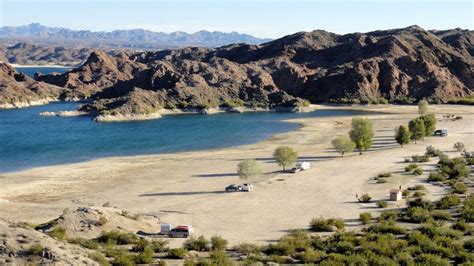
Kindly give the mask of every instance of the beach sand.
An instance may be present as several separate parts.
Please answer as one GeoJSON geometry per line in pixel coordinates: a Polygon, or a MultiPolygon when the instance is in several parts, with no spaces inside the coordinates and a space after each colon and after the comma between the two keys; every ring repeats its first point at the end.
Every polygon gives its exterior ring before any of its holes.
{"type": "MultiPolygon", "coordinates": [[[[342,159],[331,147],[330,141],[336,136],[347,134],[350,128],[351,117],[310,118],[291,120],[302,125],[299,130],[274,136],[267,140],[254,144],[230,148],[159,155],[105,158],[79,163],[42,167],[19,172],[0,174],[0,217],[8,220],[41,223],[58,217],[65,208],[76,208],[82,206],[101,206],[106,202],[121,209],[134,213],[157,215],[162,222],[193,225],[196,235],[220,235],[229,240],[231,245],[247,241],[259,243],[275,240],[283,235],[290,229],[307,228],[310,220],[315,217],[339,217],[345,219],[350,230],[352,225],[356,226],[359,213],[369,211],[375,213],[380,212],[373,203],[361,204],[356,201],[355,194],[369,193],[375,200],[388,199],[388,191],[393,188],[422,184],[427,187],[430,198],[437,199],[445,192],[444,188],[426,183],[427,173],[417,177],[403,173],[405,157],[424,154],[426,146],[431,145],[453,156],[461,154],[452,149],[454,142],[463,141],[469,150],[474,150],[474,106],[435,105],[429,107],[439,121],[437,127],[449,129],[449,137],[430,137],[416,144],[412,143],[401,148],[393,141],[394,129],[418,115],[416,106],[396,106],[380,105],[361,107],[340,107],[314,106],[318,108],[347,108],[367,110],[386,113],[370,115],[375,127],[374,148],[362,155],[352,153],[342,159]],[[242,182],[236,175],[236,166],[242,159],[254,158],[258,160],[264,173],[258,180],[253,180],[255,192],[223,193],[224,187],[230,184],[242,182]],[[278,145],[289,145],[297,151],[301,160],[310,161],[313,167],[309,170],[295,174],[280,173],[281,168],[272,160],[272,152],[278,145]],[[395,173],[385,184],[375,184],[369,179],[380,173],[388,171],[395,173]],[[443,120],[443,114],[461,115],[464,119],[455,121],[443,120]]],[[[421,165],[426,170],[433,169],[436,159],[421,165]]],[[[403,206],[403,202],[391,202],[389,207],[403,206]]],[[[171,246],[179,246],[182,240],[173,240],[171,246]]]]}

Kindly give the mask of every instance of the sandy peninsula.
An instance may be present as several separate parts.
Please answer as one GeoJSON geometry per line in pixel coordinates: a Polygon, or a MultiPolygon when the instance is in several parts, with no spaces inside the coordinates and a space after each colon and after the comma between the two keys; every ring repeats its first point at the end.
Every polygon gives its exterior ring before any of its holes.
{"type": "MultiPolygon", "coordinates": [[[[374,122],[375,130],[375,141],[372,149],[361,156],[355,153],[341,158],[331,147],[330,141],[336,136],[349,132],[351,117],[307,118],[290,121],[301,124],[300,130],[274,136],[267,140],[255,144],[223,149],[157,155],[107,158],[78,163],[43,167],[19,172],[0,174],[0,218],[12,221],[40,223],[56,218],[67,208],[74,209],[81,206],[102,206],[105,202],[129,212],[158,217],[161,222],[193,225],[196,234],[208,236],[221,235],[232,244],[247,241],[261,243],[274,240],[286,233],[288,229],[307,228],[311,218],[322,216],[344,218],[348,225],[363,211],[379,212],[374,203],[362,204],[356,201],[355,194],[369,193],[374,199],[387,199],[389,189],[423,183],[427,188],[429,198],[439,198],[444,192],[444,188],[425,183],[427,174],[417,177],[403,173],[404,157],[424,153],[426,146],[431,145],[451,155],[460,155],[451,148],[456,141],[463,141],[469,150],[474,150],[474,106],[436,105],[430,107],[438,119],[438,128],[447,127],[450,135],[446,137],[430,137],[416,144],[412,143],[401,148],[393,140],[394,128],[407,122],[418,115],[416,106],[379,105],[350,107],[315,106],[316,109],[339,108],[361,109],[378,112],[368,116],[374,122]],[[254,180],[254,193],[223,193],[225,185],[241,182],[236,175],[236,166],[240,160],[254,157],[261,165],[264,174],[258,180],[254,180]],[[298,151],[300,160],[311,161],[312,169],[295,174],[283,174],[272,158],[272,152],[278,145],[290,145],[298,151]],[[395,173],[385,184],[375,184],[370,178],[386,170],[395,173]],[[462,116],[461,120],[444,119],[447,113],[462,116]]],[[[433,167],[432,162],[421,165],[427,170],[433,167]]],[[[182,240],[173,240],[171,245],[179,246],[182,240]]]]}

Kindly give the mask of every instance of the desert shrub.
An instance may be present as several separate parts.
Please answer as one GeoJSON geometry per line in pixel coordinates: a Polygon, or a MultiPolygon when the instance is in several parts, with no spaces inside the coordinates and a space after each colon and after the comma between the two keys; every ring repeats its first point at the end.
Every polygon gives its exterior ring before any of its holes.
{"type": "Polygon", "coordinates": [[[228,242],[228,241],[220,236],[216,236],[218,235],[211,237],[211,244],[212,250],[225,250],[227,246],[228,242]]]}
{"type": "Polygon", "coordinates": [[[232,265],[232,263],[230,259],[224,251],[220,250],[215,250],[211,252],[209,257],[211,261],[211,265],[232,265]]]}
{"type": "Polygon", "coordinates": [[[466,164],[469,165],[474,165],[474,158],[465,158],[466,164]]]}
{"type": "Polygon", "coordinates": [[[170,249],[167,256],[170,258],[175,259],[183,259],[188,253],[188,251],[186,249],[182,248],[173,248],[175,249],[170,249]]]}
{"type": "Polygon", "coordinates": [[[409,197],[411,192],[408,190],[406,189],[402,191],[402,197],[406,197],[405,198],[409,197]]]}
{"type": "Polygon", "coordinates": [[[465,150],[465,146],[463,142],[456,142],[453,146],[453,147],[455,150],[460,152],[465,150]]]}
{"type": "Polygon", "coordinates": [[[111,231],[103,231],[99,237],[97,239],[98,242],[103,243],[107,243],[111,241],[114,242],[119,245],[135,244],[137,243],[139,239],[135,234],[127,232],[121,232],[117,230],[113,230],[111,231]]]}
{"type": "Polygon", "coordinates": [[[441,182],[446,180],[446,178],[442,173],[438,172],[432,172],[429,174],[428,181],[431,182],[441,182]]]}
{"type": "Polygon", "coordinates": [[[437,226],[431,225],[425,225],[418,229],[420,232],[428,236],[428,237],[433,238],[436,236],[443,236],[455,239],[460,239],[463,235],[463,233],[459,231],[444,227],[437,226]]]}
{"type": "Polygon", "coordinates": [[[447,221],[451,219],[452,217],[450,213],[446,211],[442,210],[435,210],[431,212],[431,217],[436,220],[442,220],[447,221]]]}
{"type": "Polygon", "coordinates": [[[377,219],[379,222],[388,221],[394,221],[399,217],[400,213],[398,211],[392,210],[385,210],[387,211],[383,211],[377,219]]]}
{"type": "Polygon", "coordinates": [[[303,252],[299,253],[294,257],[306,264],[316,263],[326,256],[326,254],[322,251],[312,249],[308,249],[303,252]]]}
{"type": "Polygon", "coordinates": [[[58,227],[55,227],[50,231],[46,233],[51,237],[59,240],[63,240],[66,239],[66,230],[62,227],[56,226],[58,227]]]}
{"type": "Polygon", "coordinates": [[[135,263],[138,264],[149,264],[153,262],[153,257],[154,253],[152,248],[148,246],[149,247],[145,247],[143,251],[139,252],[134,258],[135,263]]]}
{"type": "Polygon", "coordinates": [[[375,179],[377,184],[380,184],[385,183],[388,181],[384,178],[380,177],[376,177],[373,179],[375,179]]]}
{"type": "Polygon", "coordinates": [[[471,251],[471,253],[467,252],[459,252],[454,259],[454,264],[457,265],[472,265],[472,264],[474,261],[474,255],[471,251]]]}
{"type": "Polygon", "coordinates": [[[416,262],[421,264],[422,265],[436,265],[438,266],[451,265],[449,261],[450,260],[444,259],[440,256],[433,254],[419,254],[421,255],[417,256],[415,260],[416,262]]]}
{"type": "Polygon", "coordinates": [[[389,177],[393,176],[392,175],[392,173],[390,172],[386,172],[378,174],[378,177],[384,178],[389,177]]]}
{"type": "Polygon", "coordinates": [[[465,249],[470,250],[474,250],[474,238],[470,238],[472,239],[468,239],[463,242],[463,245],[465,249]]]}
{"type": "Polygon", "coordinates": [[[145,250],[149,245],[150,247],[150,243],[147,239],[143,238],[139,238],[136,243],[132,248],[132,251],[137,252],[141,252],[145,250]]]}
{"type": "Polygon", "coordinates": [[[377,206],[380,208],[384,208],[388,207],[388,202],[384,200],[379,201],[377,202],[377,206]]]}
{"type": "Polygon", "coordinates": [[[426,149],[425,155],[428,156],[433,157],[437,157],[444,154],[443,153],[443,152],[438,149],[435,149],[433,146],[429,145],[431,146],[427,146],[426,149]]]}
{"type": "Polygon", "coordinates": [[[41,256],[44,249],[44,247],[40,244],[36,243],[32,245],[31,245],[29,249],[28,250],[28,254],[35,256],[41,256]]]}
{"type": "Polygon", "coordinates": [[[94,252],[89,254],[89,258],[95,261],[101,266],[107,266],[111,265],[109,261],[106,259],[104,255],[98,252],[94,252]]]}
{"type": "Polygon", "coordinates": [[[460,177],[467,177],[469,173],[469,169],[464,159],[460,158],[448,159],[450,158],[442,158],[438,163],[440,169],[443,174],[447,176],[451,179],[456,179],[460,177]]]}
{"type": "Polygon", "coordinates": [[[150,245],[154,252],[162,252],[166,250],[166,246],[167,246],[169,242],[166,240],[161,239],[157,239],[150,242],[150,245]]]}
{"type": "Polygon", "coordinates": [[[127,266],[131,266],[135,265],[132,256],[124,249],[119,249],[113,257],[112,264],[114,265],[127,266]]]}
{"type": "Polygon", "coordinates": [[[414,199],[407,202],[407,203],[409,207],[420,207],[427,210],[432,210],[434,206],[432,202],[431,201],[420,198],[416,198],[414,199]]]}
{"type": "Polygon", "coordinates": [[[458,182],[454,184],[453,183],[452,190],[453,188],[452,192],[458,194],[463,194],[467,192],[467,187],[464,183],[460,182],[458,182]]]}
{"type": "Polygon", "coordinates": [[[77,238],[68,239],[67,241],[72,244],[80,245],[81,246],[85,248],[91,249],[95,249],[95,250],[99,249],[100,245],[99,244],[96,240],[91,240],[77,237],[77,238]]]}
{"type": "Polygon", "coordinates": [[[452,224],[451,228],[455,230],[461,231],[462,232],[466,235],[471,235],[473,232],[473,227],[463,219],[459,219],[454,223],[452,224]]]}
{"type": "Polygon", "coordinates": [[[405,228],[396,225],[395,223],[391,222],[380,222],[376,224],[375,224],[363,229],[363,231],[370,233],[379,233],[384,234],[389,233],[397,235],[400,234],[404,234],[406,230],[405,228]]]}
{"type": "Polygon", "coordinates": [[[418,167],[419,168],[414,169],[413,174],[416,175],[422,175],[423,173],[423,169],[418,167]]]}
{"type": "Polygon", "coordinates": [[[358,199],[359,202],[366,203],[370,202],[371,198],[369,194],[366,193],[364,194],[360,197],[358,199]]]}
{"type": "Polygon", "coordinates": [[[405,172],[411,172],[415,169],[419,167],[417,166],[419,165],[413,163],[409,164],[409,165],[405,167],[405,172]]]}
{"type": "Polygon", "coordinates": [[[413,197],[422,197],[426,195],[427,194],[421,191],[415,191],[413,195],[413,197]]]}
{"type": "Polygon", "coordinates": [[[343,230],[345,226],[345,225],[342,219],[325,219],[321,217],[319,218],[313,218],[310,223],[310,230],[317,232],[330,232],[334,231],[334,227],[338,230],[343,230]]]}
{"type": "Polygon", "coordinates": [[[422,185],[414,185],[416,186],[409,187],[406,189],[414,191],[421,190],[426,190],[426,188],[422,185]]]}
{"type": "Polygon", "coordinates": [[[370,223],[372,219],[372,216],[370,212],[363,212],[365,213],[361,213],[359,216],[361,223],[365,225],[366,224],[370,223]]]}
{"type": "Polygon", "coordinates": [[[412,157],[412,161],[418,163],[429,162],[429,160],[430,156],[424,155],[413,155],[412,157]]]}
{"type": "Polygon", "coordinates": [[[260,246],[257,245],[252,243],[248,243],[244,242],[245,243],[241,243],[233,247],[233,249],[237,252],[242,253],[247,255],[260,252],[260,246]]]}
{"type": "Polygon", "coordinates": [[[98,222],[96,223],[100,226],[101,226],[105,225],[108,221],[108,220],[105,216],[101,215],[99,218],[98,222]]]}
{"type": "Polygon", "coordinates": [[[405,220],[410,222],[417,223],[421,223],[426,221],[430,216],[430,212],[427,210],[421,207],[409,207],[405,215],[405,220]]]}
{"type": "Polygon", "coordinates": [[[208,251],[211,249],[211,245],[210,241],[203,236],[202,235],[197,238],[193,236],[192,236],[183,243],[183,247],[188,250],[203,251],[208,251]]]}

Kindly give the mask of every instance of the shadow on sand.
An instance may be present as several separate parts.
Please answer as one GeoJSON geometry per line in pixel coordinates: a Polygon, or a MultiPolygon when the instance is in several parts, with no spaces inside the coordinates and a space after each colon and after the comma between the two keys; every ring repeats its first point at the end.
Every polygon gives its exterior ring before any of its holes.
{"type": "Polygon", "coordinates": [[[229,192],[223,191],[187,191],[185,192],[169,192],[149,193],[141,194],[138,196],[143,197],[150,197],[157,196],[155,197],[164,196],[185,196],[196,195],[215,194],[224,194],[229,192]]]}

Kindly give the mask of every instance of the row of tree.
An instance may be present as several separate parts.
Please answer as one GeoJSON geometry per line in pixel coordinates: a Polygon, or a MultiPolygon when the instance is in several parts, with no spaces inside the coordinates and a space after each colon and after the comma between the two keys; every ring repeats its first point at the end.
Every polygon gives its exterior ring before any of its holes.
{"type": "MultiPolygon", "coordinates": [[[[298,158],[297,152],[288,146],[280,146],[275,149],[273,156],[278,165],[282,167],[284,172],[290,166],[294,164],[298,158]]],[[[243,179],[255,178],[261,175],[261,169],[256,159],[247,159],[239,163],[237,167],[237,172],[240,178],[243,179]]]]}
{"type": "Polygon", "coordinates": [[[359,151],[359,154],[362,154],[362,152],[372,147],[374,134],[372,121],[366,118],[352,118],[351,129],[348,136],[339,136],[332,140],[332,145],[343,157],[345,153],[351,152],[355,150],[359,151]]]}
{"type": "Polygon", "coordinates": [[[404,125],[400,125],[396,131],[395,135],[395,139],[403,148],[403,145],[408,144],[410,140],[415,141],[415,143],[419,140],[423,140],[425,136],[430,136],[434,133],[436,126],[436,120],[435,115],[430,113],[431,114],[424,114],[416,118],[409,121],[408,126],[404,125]]]}

